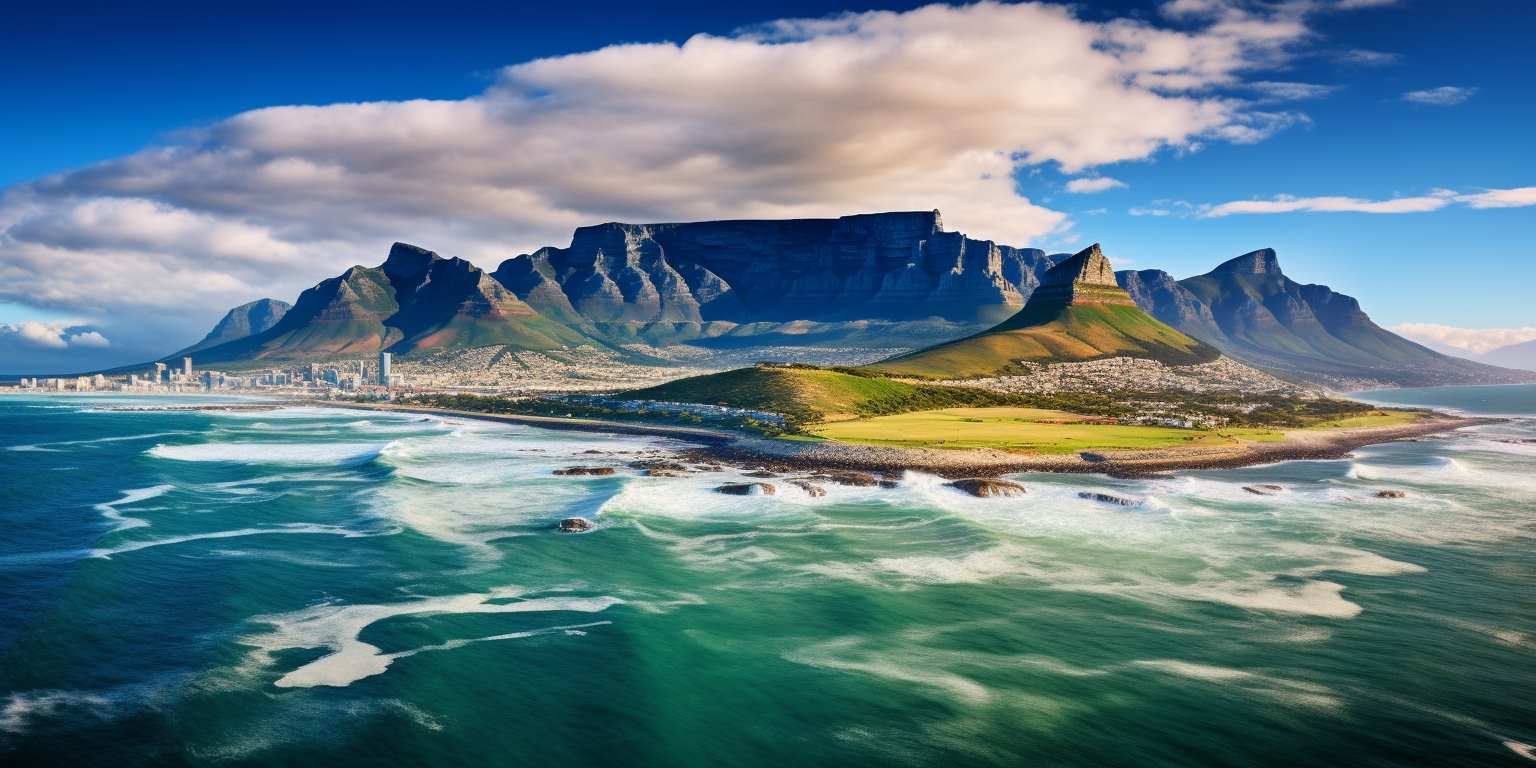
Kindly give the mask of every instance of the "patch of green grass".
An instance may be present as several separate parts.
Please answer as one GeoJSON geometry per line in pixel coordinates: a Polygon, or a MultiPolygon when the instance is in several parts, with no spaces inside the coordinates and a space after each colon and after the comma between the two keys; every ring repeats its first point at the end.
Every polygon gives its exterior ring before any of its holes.
{"type": "Polygon", "coordinates": [[[1233,445],[1242,440],[1279,440],[1283,435],[1277,431],[1248,428],[1213,430],[1194,430],[1165,427],[1106,424],[1070,413],[1030,408],[995,407],[991,408],[955,408],[931,410],[812,425],[806,431],[820,437],[845,442],[885,446],[963,449],[988,448],[1027,453],[1063,454],[1100,450],[1126,450],[1233,445]]]}
{"type": "Polygon", "coordinates": [[[1418,420],[1425,414],[1421,412],[1398,410],[1373,410],[1366,413],[1342,417],[1309,424],[1307,428],[1314,429],[1344,429],[1391,426],[1409,424],[1418,420]]]}

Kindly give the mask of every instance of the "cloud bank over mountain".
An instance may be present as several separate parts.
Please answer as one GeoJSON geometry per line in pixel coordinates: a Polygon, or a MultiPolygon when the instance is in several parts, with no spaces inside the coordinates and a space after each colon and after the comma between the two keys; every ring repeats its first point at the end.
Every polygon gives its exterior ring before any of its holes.
{"type": "Polygon", "coordinates": [[[1069,174],[1215,141],[1254,142],[1305,118],[1228,95],[1248,77],[1282,65],[1309,36],[1304,7],[1207,3],[1169,5],[1167,21],[1080,19],[1069,6],[982,4],[773,22],[725,36],[697,35],[681,43],[628,44],[508,66],[486,91],[472,98],[275,107],[245,112],[127,156],[7,189],[0,198],[0,300],[67,311],[107,322],[136,313],[134,329],[159,336],[167,323],[195,320],[189,338],[226,306],[263,295],[286,296],[352,263],[370,263],[400,236],[485,264],[564,238],[575,226],[602,221],[827,216],[863,211],[942,208],[954,229],[1021,245],[1069,229],[1067,216],[1019,195],[1012,175],[1022,167],[1050,164],[1069,174]]]}

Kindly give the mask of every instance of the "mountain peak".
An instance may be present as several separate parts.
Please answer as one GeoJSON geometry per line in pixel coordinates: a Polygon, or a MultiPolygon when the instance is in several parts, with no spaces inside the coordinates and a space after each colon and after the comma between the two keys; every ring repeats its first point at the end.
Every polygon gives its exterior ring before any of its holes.
{"type": "Polygon", "coordinates": [[[1213,270],[1211,274],[1282,274],[1275,251],[1270,248],[1263,248],[1242,255],[1222,263],[1213,270]]]}
{"type": "Polygon", "coordinates": [[[1042,284],[1068,285],[1073,284],[1097,285],[1117,287],[1113,267],[1103,254],[1099,243],[1095,243],[1046,271],[1042,284]]]}
{"type": "Polygon", "coordinates": [[[432,263],[443,258],[434,252],[407,243],[397,242],[392,246],[388,256],[381,268],[387,276],[411,279],[417,278],[430,269],[432,263]]]}

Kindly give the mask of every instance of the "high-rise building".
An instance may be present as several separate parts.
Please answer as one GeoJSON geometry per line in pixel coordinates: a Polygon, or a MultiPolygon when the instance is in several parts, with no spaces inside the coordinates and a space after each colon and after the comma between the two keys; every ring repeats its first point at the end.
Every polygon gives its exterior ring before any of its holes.
{"type": "Polygon", "coordinates": [[[157,362],[153,364],[155,365],[154,380],[157,383],[164,383],[167,379],[167,365],[163,362],[157,362]]]}
{"type": "Polygon", "coordinates": [[[390,382],[391,369],[392,363],[392,354],[387,352],[380,352],[378,357],[377,382],[381,385],[388,386],[390,382]]]}
{"type": "Polygon", "coordinates": [[[183,376],[190,380],[193,374],[193,364],[191,356],[185,356],[183,359],[183,376]]]}

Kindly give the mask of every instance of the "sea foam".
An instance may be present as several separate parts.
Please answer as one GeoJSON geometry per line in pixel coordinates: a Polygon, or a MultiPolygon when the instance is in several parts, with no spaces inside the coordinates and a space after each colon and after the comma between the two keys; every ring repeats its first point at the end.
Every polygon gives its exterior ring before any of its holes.
{"type": "Polygon", "coordinates": [[[372,624],[394,617],[412,615],[530,613],[575,612],[596,614],[625,601],[610,596],[588,597],[561,596],[547,597],[525,597],[518,590],[505,589],[484,593],[431,598],[393,604],[348,605],[320,605],[290,613],[257,617],[251,621],[272,626],[271,632],[247,637],[244,641],[257,649],[249,660],[259,667],[270,665],[279,651],[302,648],[327,648],[332,652],[283,675],[273,685],[284,689],[321,686],[344,687],[364,678],[384,673],[394,660],[430,650],[445,650],[476,642],[517,638],[595,626],[603,622],[552,627],[532,632],[522,632],[434,644],[389,654],[358,637],[372,624]]]}
{"type": "Polygon", "coordinates": [[[361,463],[373,459],[386,447],[385,443],[211,443],[172,445],[162,444],[154,446],[146,453],[160,459],[195,462],[224,462],[250,464],[324,465],[361,463]]]}

